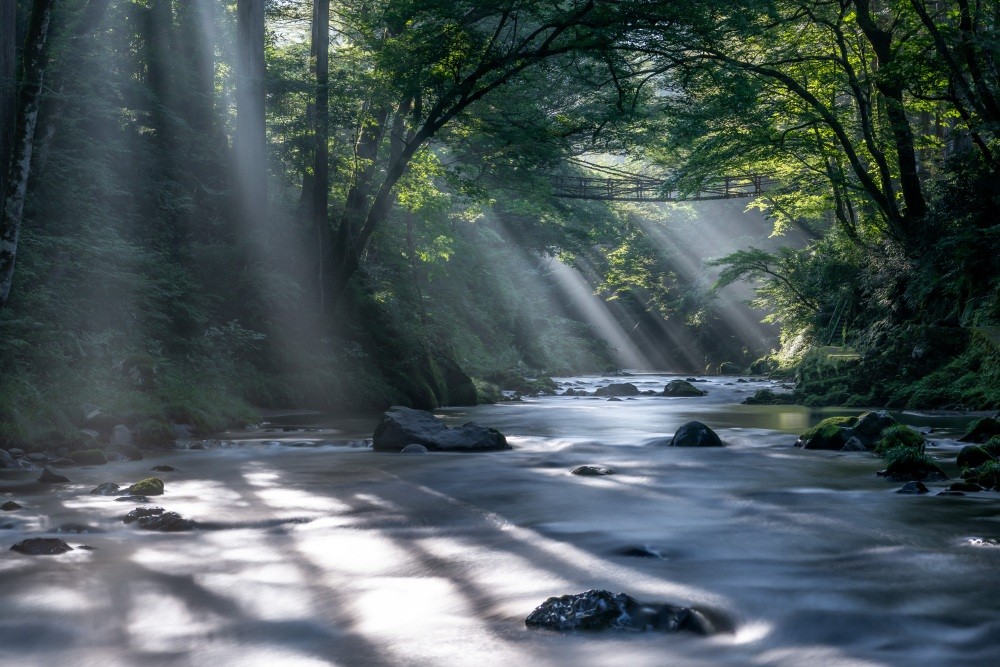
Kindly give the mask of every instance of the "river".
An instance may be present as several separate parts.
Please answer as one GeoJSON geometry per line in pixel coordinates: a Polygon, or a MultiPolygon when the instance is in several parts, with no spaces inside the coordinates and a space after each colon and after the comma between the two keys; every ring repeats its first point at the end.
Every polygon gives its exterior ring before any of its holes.
{"type": "MultiPolygon", "coordinates": [[[[792,445],[798,433],[830,413],[794,406],[742,406],[739,402],[762,384],[715,377],[700,385],[710,393],[700,398],[639,397],[632,400],[552,397],[438,412],[451,424],[475,421],[506,433],[514,451],[479,454],[385,454],[342,443],[370,436],[375,419],[304,416],[273,419],[274,427],[224,435],[224,448],[151,453],[142,461],[64,470],[72,484],[45,486],[30,482],[36,474],[9,472],[0,477],[0,500],[16,499],[25,509],[0,515],[2,594],[0,601],[0,663],[15,665],[505,665],[994,665],[1000,655],[1000,546],[1000,493],[935,496],[947,483],[934,484],[928,496],[896,495],[900,485],[875,477],[879,462],[869,454],[797,450],[792,445]],[[735,630],[709,637],[647,633],[563,634],[524,627],[526,615],[548,597],[592,588],[625,592],[643,601],[681,604],[717,611],[731,619],[735,630]],[[167,491],[152,502],[202,524],[189,533],[150,533],[120,523],[132,505],[88,492],[102,481],[129,482],[147,476],[153,464],[171,464],[177,471],[160,473],[167,491]],[[721,449],[682,449],[648,445],[692,418],[714,427],[728,446],[721,449]],[[41,534],[95,547],[58,556],[27,557],[6,550],[22,538],[41,534]],[[614,469],[615,476],[581,478],[568,471],[586,463],[614,469]],[[53,533],[68,522],[90,526],[84,534],[53,533]],[[644,559],[624,553],[635,546],[656,555],[644,559]]],[[[959,444],[950,440],[969,419],[904,413],[904,422],[937,429],[931,451],[952,475],[959,444]]],[[[641,388],[662,389],[669,375],[627,377],[641,388]]],[[[556,378],[590,390],[612,378],[556,378]]]]}

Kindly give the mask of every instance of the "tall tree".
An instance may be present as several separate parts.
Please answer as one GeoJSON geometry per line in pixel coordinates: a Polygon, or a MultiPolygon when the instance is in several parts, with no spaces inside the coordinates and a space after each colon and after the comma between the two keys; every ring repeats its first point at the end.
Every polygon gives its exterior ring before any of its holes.
{"type": "Polygon", "coordinates": [[[0,213],[0,308],[7,304],[12,284],[20,230],[27,193],[35,136],[43,90],[43,83],[47,60],[46,44],[51,20],[53,0],[35,0],[32,6],[23,58],[21,87],[19,92],[11,160],[3,209],[0,213]]]}
{"type": "Polygon", "coordinates": [[[6,193],[6,178],[14,137],[16,105],[16,87],[15,78],[16,56],[16,0],[0,0],[0,193],[6,193]]]}
{"type": "Polygon", "coordinates": [[[329,134],[330,130],[329,99],[329,37],[330,5],[329,0],[315,0],[314,4],[313,47],[316,82],[314,114],[314,173],[312,210],[314,217],[319,265],[317,276],[319,287],[321,308],[326,309],[324,283],[325,259],[329,250],[329,134]]]}
{"type": "Polygon", "coordinates": [[[237,182],[237,209],[246,224],[256,233],[261,232],[266,218],[267,194],[266,165],[266,134],[264,109],[265,97],[265,45],[264,0],[237,0],[236,84],[236,101],[237,113],[235,147],[237,182]]]}

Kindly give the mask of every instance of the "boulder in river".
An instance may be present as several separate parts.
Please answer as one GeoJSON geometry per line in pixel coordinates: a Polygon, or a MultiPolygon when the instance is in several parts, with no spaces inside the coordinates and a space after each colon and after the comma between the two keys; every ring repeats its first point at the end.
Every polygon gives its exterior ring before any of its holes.
{"type": "Polygon", "coordinates": [[[857,423],[857,417],[831,417],[823,420],[800,436],[794,446],[805,449],[841,450],[854,435],[851,428],[857,423]]]}
{"type": "Polygon", "coordinates": [[[106,482],[97,486],[97,487],[90,491],[90,494],[97,495],[118,495],[120,491],[120,488],[118,484],[111,482],[106,482]]]}
{"type": "Polygon", "coordinates": [[[112,430],[110,437],[110,443],[113,445],[133,445],[133,440],[132,433],[128,426],[124,424],[117,424],[112,430]]]}
{"type": "Polygon", "coordinates": [[[615,474],[612,470],[592,465],[584,465],[576,468],[571,471],[571,474],[582,476],[603,476],[615,474]]]}
{"type": "Polygon", "coordinates": [[[689,381],[677,379],[669,381],[660,395],[671,397],[688,397],[705,396],[707,392],[694,387],[689,381]]]}
{"type": "Polygon", "coordinates": [[[793,393],[789,392],[776,392],[769,388],[764,388],[756,391],[754,395],[747,398],[741,403],[745,405],[787,405],[795,403],[795,397],[793,393]]]}
{"type": "Polygon", "coordinates": [[[977,445],[966,445],[959,453],[956,460],[957,465],[961,468],[975,468],[989,461],[997,460],[993,456],[982,447],[977,445]]]}
{"type": "Polygon", "coordinates": [[[132,523],[142,518],[152,516],[157,516],[164,513],[164,509],[160,507],[147,507],[138,507],[132,510],[125,515],[122,520],[123,523],[128,524],[132,523]]]}
{"type": "Polygon", "coordinates": [[[30,538],[21,541],[11,547],[10,550],[27,555],[58,555],[74,549],[63,540],[58,538],[30,538]]]}
{"type": "Polygon", "coordinates": [[[853,437],[857,438],[864,445],[866,449],[873,449],[885,430],[891,427],[898,425],[898,422],[886,411],[883,410],[879,411],[870,411],[863,414],[859,417],[856,423],[852,428],[853,437]]]}
{"type": "Polygon", "coordinates": [[[594,395],[598,396],[609,397],[635,396],[640,395],[640,391],[634,384],[626,382],[627,383],[613,383],[603,387],[598,387],[595,391],[594,395]]]}
{"type": "Polygon", "coordinates": [[[0,505],[0,510],[5,511],[12,511],[17,510],[22,508],[22,505],[14,501],[7,501],[0,505]]]}
{"type": "Polygon", "coordinates": [[[422,445],[431,451],[460,452],[475,452],[505,450],[512,449],[503,434],[495,429],[484,427],[474,423],[467,423],[460,427],[450,428],[429,412],[399,406],[395,406],[385,413],[375,430],[373,437],[373,447],[375,451],[399,452],[408,445],[414,443],[422,445]]]}
{"type": "Polygon", "coordinates": [[[164,491],[164,485],[163,481],[155,477],[150,477],[139,481],[128,487],[128,494],[135,496],[139,496],[162,495],[164,491]]]}
{"type": "Polygon", "coordinates": [[[723,443],[717,434],[708,426],[698,421],[691,421],[682,425],[675,433],[668,446],[677,447],[723,447],[723,443]]]}
{"type": "Polygon", "coordinates": [[[48,484],[57,483],[67,483],[71,481],[68,478],[55,472],[51,467],[45,466],[43,469],[41,474],[37,481],[48,484]]]}
{"type": "Polygon", "coordinates": [[[79,450],[68,453],[68,457],[77,465],[102,465],[107,463],[107,459],[103,451],[99,449],[90,449],[86,450],[79,450]]]}
{"type": "Polygon", "coordinates": [[[906,453],[891,460],[884,470],[878,471],[877,475],[893,481],[941,481],[947,479],[947,474],[926,455],[915,450],[906,453]]]}
{"type": "Polygon", "coordinates": [[[990,417],[980,419],[971,424],[968,430],[958,441],[965,442],[982,444],[987,442],[991,437],[1000,436],[1000,420],[990,417]]]}
{"type": "Polygon", "coordinates": [[[614,630],[675,632],[685,630],[705,635],[713,631],[712,624],[701,614],[693,609],[667,604],[644,604],[623,593],[614,594],[606,590],[589,590],[580,594],[549,598],[529,615],[525,622],[527,626],[563,631],[578,630],[614,630]]]}
{"type": "Polygon", "coordinates": [[[6,450],[0,449],[0,469],[16,469],[20,467],[17,462],[6,450]]]}
{"type": "Polygon", "coordinates": [[[172,472],[177,470],[174,467],[163,464],[152,466],[151,470],[159,472],[172,472]]]}
{"type": "Polygon", "coordinates": [[[423,445],[412,443],[406,446],[399,452],[405,454],[424,454],[429,453],[428,448],[423,445]]]}
{"type": "Polygon", "coordinates": [[[921,495],[929,492],[926,486],[921,481],[909,481],[902,487],[896,491],[897,494],[912,495],[921,495]]]}
{"type": "Polygon", "coordinates": [[[177,532],[193,530],[195,526],[195,522],[184,518],[175,512],[164,512],[161,514],[138,517],[136,521],[140,529],[162,532],[177,532]]]}

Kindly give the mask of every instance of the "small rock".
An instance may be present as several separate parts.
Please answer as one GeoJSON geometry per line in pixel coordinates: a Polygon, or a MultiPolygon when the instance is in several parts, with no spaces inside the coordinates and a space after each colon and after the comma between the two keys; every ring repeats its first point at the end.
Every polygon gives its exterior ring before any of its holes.
{"type": "Polygon", "coordinates": [[[973,482],[962,481],[960,482],[956,482],[950,485],[949,491],[968,492],[978,492],[983,491],[983,486],[973,482]]]}
{"type": "Polygon", "coordinates": [[[676,447],[720,447],[724,446],[718,435],[710,428],[704,424],[698,421],[691,421],[682,425],[676,432],[670,442],[669,446],[676,447]]]}
{"type": "Polygon", "coordinates": [[[125,515],[122,520],[125,524],[132,523],[143,517],[154,516],[160,515],[164,513],[164,509],[160,507],[139,507],[132,510],[125,515]]]}
{"type": "Polygon", "coordinates": [[[126,502],[143,503],[150,502],[147,496],[141,495],[126,495],[115,498],[116,502],[126,502]]]}
{"type": "Polygon", "coordinates": [[[94,547],[90,545],[80,545],[76,548],[80,550],[91,551],[95,550],[95,547],[94,547]]]}
{"type": "Polygon", "coordinates": [[[621,556],[637,558],[658,559],[663,559],[663,557],[660,553],[645,546],[632,546],[623,548],[616,553],[621,556]]]}
{"type": "Polygon", "coordinates": [[[937,496],[963,496],[967,495],[964,492],[951,490],[945,490],[938,493],[937,496]]]}
{"type": "Polygon", "coordinates": [[[155,477],[150,477],[139,481],[128,487],[128,493],[135,496],[139,496],[162,495],[164,491],[164,485],[163,481],[155,477]]]}
{"type": "Polygon", "coordinates": [[[150,470],[160,472],[172,472],[176,470],[174,467],[167,465],[161,464],[152,467],[150,470]]]}
{"type": "Polygon", "coordinates": [[[26,455],[23,449],[17,448],[11,448],[7,451],[12,457],[16,458],[20,458],[26,455]]]}
{"type": "Polygon", "coordinates": [[[928,493],[928,488],[921,482],[915,481],[905,483],[904,486],[897,490],[896,493],[901,494],[909,494],[916,495],[928,493]]]}
{"type": "Polygon", "coordinates": [[[639,390],[633,383],[613,383],[603,387],[598,387],[595,391],[595,396],[610,397],[632,396],[639,395],[639,390]]]}
{"type": "Polygon", "coordinates": [[[136,520],[140,529],[163,532],[176,532],[192,530],[196,525],[192,520],[185,519],[175,512],[164,512],[164,513],[151,516],[140,517],[136,520]]]}
{"type": "Polygon", "coordinates": [[[204,443],[198,442],[199,443],[194,443],[189,446],[188,449],[191,450],[204,450],[208,449],[204,443]]]}
{"type": "Polygon", "coordinates": [[[52,468],[46,465],[43,469],[41,474],[37,481],[43,483],[51,484],[52,483],[67,483],[71,481],[68,478],[55,472],[52,468]]]}
{"type": "Polygon", "coordinates": [[[68,552],[73,549],[66,542],[58,538],[30,538],[21,541],[10,548],[13,551],[28,555],[56,555],[68,552]]]}
{"type": "Polygon", "coordinates": [[[676,379],[667,383],[662,393],[663,396],[674,397],[688,397],[703,396],[708,393],[695,387],[685,380],[676,379]]]}
{"type": "Polygon", "coordinates": [[[847,442],[841,450],[845,452],[863,452],[868,450],[865,445],[857,436],[852,436],[847,442]]]}
{"type": "Polygon", "coordinates": [[[529,615],[525,622],[527,626],[565,631],[570,630],[623,630],[638,631],[653,630],[665,632],[690,631],[700,634],[708,634],[712,629],[711,625],[703,615],[691,609],[667,604],[644,604],[623,593],[613,594],[605,590],[590,590],[580,594],[549,598],[529,615]]]}
{"type": "Polygon", "coordinates": [[[616,474],[612,470],[592,465],[584,465],[576,468],[571,471],[571,474],[583,476],[602,476],[616,474]]]}
{"type": "Polygon", "coordinates": [[[620,402],[623,400],[621,398],[615,397],[614,396],[609,398],[606,400],[609,402],[615,401],[620,402]]]}
{"type": "Polygon", "coordinates": [[[65,533],[73,533],[77,534],[103,532],[99,529],[93,526],[87,524],[73,523],[65,523],[60,525],[56,532],[65,533]]]}
{"type": "Polygon", "coordinates": [[[422,445],[415,443],[411,443],[403,448],[399,453],[410,454],[425,454],[429,452],[428,448],[422,445]]]}
{"type": "Polygon", "coordinates": [[[33,452],[27,455],[28,460],[34,463],[44,463],[48,461],[48,455],[44,453],[38,452],[33,452]]]}
{"type": "Polygon", "coordinates": [[[7,501],[0,505],[0,510],[7,511],[12,511],[23,508],[21,507],[23,506],[14,501],[7,501]]]}

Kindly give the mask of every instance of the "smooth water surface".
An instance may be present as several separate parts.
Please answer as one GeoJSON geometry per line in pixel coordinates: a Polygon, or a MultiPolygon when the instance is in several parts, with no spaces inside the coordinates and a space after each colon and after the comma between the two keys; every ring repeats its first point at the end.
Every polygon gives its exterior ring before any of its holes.
{"type": "MultiPolygon", "coordinates": [[[[733,378],[711,378],[701,398],[639,397],[633,400],[552,397],[440,412],[451,424],[472,420],[504,431],[516,450],[484,454],[391,455],[341,443],[370,436],[374,420],[330,421],[320,416],[271,420],[320,430],[272,430],[227,435],[228,448],[149,455],[146,460],[64,470],[74,483],[47,487],[30,482],[38,473],[3,473],[0,500],[16,499],[25,509],[1,514],[0,664],[149,665],[994,665],[999,655],[1000,494],[934,496],[895,494],[899,485],[874,477],[879,462],[869,454],[801,451],[792,447],[797,434],[827,414],[793,406],[742,406],[737,403],[765,383],[737,383],[733,378]],[[689,605],[723,612],[736,624],[734,632],[706,638],[685,634],[561,634],[525,628],[524,617],[545,598],[593,588],[625,592],[641,600],[689,605]],[[149,534],[119,521],[133,505],[87,493],[101,481],[134,482],[160,462],[178,468],[163,474],[167,493],[152,502],[203,525],[193,533],[149,534]],[[723,449],[676,449],[652,444],[692,418],[714,427],[729,446],[723,449]],[[49,557],[27,557],[6,550],[25,536],[58,536],[96,549],[49,557]],[[583,463],[609,467],[618,474],[597,478],[568,474],[583,463]],[[92,526],[87,534],[53,533],[68,521],[92,526]],[[641,546],[660,557],[636,559],[621,552],[641,546]]],[[[951,437],[969,420],[950,416],[901,415],[910,424],[935,426],[935,437],[951,437]]],[[[588,390],[613,379],[660,391],[669,376],[644,375],[631,378],[559,378],[588,390]]],[[[959,443],[944,439],[932,449],[952,475],[959,443]]]]}

